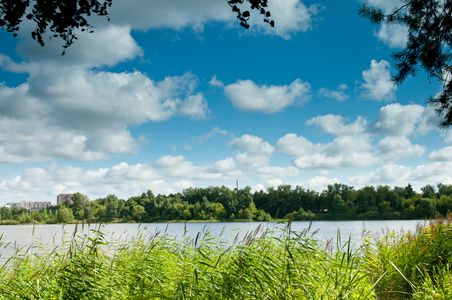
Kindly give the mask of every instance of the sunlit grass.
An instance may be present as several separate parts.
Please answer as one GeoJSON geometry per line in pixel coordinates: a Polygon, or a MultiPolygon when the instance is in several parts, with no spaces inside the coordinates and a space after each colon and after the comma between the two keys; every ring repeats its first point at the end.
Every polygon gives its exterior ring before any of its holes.
{"type": "Polygon", "coordinates": [[[452,230],[449,222],[441,222],[422,229],[415,235],[398,235],[389,233],[379,242],[371,242],[371,236],[361,245],[352,245],[350,239],[341,245],[339,237],[334,246],[319,242],[308,229],[302,232],[291,231],[290,224],[283,230],[276,232],[260,227],[244,236],[237,235],[226,238],[212,236],[206,229],[194,238],[178,239],[157,231],[145,239],[141,234],[126,242],[109,241],[100,230],[91,230],[90,234],[79,235],[75,232],[62,247],[56,248],[45,254],[16,255],[0,268],[0,299],[377,299],[409,298],[426,299],[426,295],[432,295],[440,299],[447,299],[452,295],[451,270],[452,230]]]}

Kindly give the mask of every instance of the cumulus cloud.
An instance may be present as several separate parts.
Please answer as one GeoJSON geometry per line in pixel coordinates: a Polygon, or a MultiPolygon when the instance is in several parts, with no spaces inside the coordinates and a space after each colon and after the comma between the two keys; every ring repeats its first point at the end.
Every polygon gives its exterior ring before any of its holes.
{"type": "Polygon", "coordinates": [[[86,194],[92,199],[105,196],[109,194],[115,194],[119,197],[127,198],[133,195],[139,195],[144,191],[150,189],[155,193],[167,194],[181,191],[186,188],[194,185],[193,181],[218,179],[227,180],[241,178],[242,174],[233,158],[227,158],[203,165],[197,165],[183,156],[162,156],[152,164],[130,164],[123,162],[108,168],[88,169],[67,165],[52,163],[43,168],[26,168],[21,175],[10,178],[1,178],[0,183],[0,198],[6,201],[16,201],[20,199],[31,201],[55,201],[55,197],[60,193],[80,192],[86,194]]]}
{"type": "Polygon", "coordinates": [[[220,129],[219,127],[213,127],[212,130],[201,136],[197,139],[199,144],[201,144],[215,137],[216,136],[221,135],[225,136],[229,135],[228,131],[220,129]]]}
{"type": "Polygon", "coordinates": [[[392,164],[388,164],[374,171],[366,173],[361,173],[356,176],[349,178],[350,182],[355,185],[361,186],[368,185],[402,185],[400,184],[406,185],[407,181],[410,177],[410,174],[412,170],[411,167],[407,167],[399,165],[392,164]]]}
{"type": "Polygon", "coordinates": [[[302,169],[328,169],[369,166],[375,163],[376,159],[370,151],[371,147],[370,139],[368,135],[346,135],[335,138],[332,142],[324,144],[320,143],[314,144],[309,141],[304,137],[293,134],[288,134],[278,140],[276,146],[276,150],[281,153],[294,156],[293,162],[296,167],[302,169]]]}
{"type": "MultiPolygon", "coordinates": [[[[308,7],[303,4],[302,1],[296,0],[274,0],[268,2],[268,8],[272,15],[272,18],[276,24],[274,28],[261,23],[259,26],[263,29],[265,33],[270,34],[277,35],[287,39],[291,38],[292,35],[297,32],[304,32],[311,29],[315,20],[315,16],[323,9],[319,4],[313,4],[308,7]]],[[[262,16],[254,16],[258,23],[261,21],[262,16]]]]}
{"type": "Polygon", "coordinates": [[[381,161],[394,161],[400,159],[411,157],[419,157],[425,153],[425,147],[418,145],[412,145],[410,140],[405,137],[386,137],[381,140],[378,144],[377,149],[377,154],[381,161]]]}
{"type": "MultiPolygon", "coordinates": [[[[210,22],[221,22],[238,26],[236,16],[232,11],[226,1],[212,1],[206,0],[182,1],[175,0],[157,1],[121,0],[115,2],[110,9],[110,15],[112,24],[126,25],[130,24],[133,28],[143,30],[165,28],[169,28],[179,30],[186,27],[190,27],[197,31],[202,31],[205,25],[210,22]]],[[[322,8],[316,4],[306,7],[301,1],[295,0],[275,0],[270,2],[268,7],[272,14],[272,19],[278,24],[273,29],[267,24],[262,21],[262,16],[254,13],[250,21],[252,31],[259,31],[265,34],[274,35],[287,39],[297,32],[304,32],[312,28],[314,18],[322,8]]],[[[239,7],[243,10],[249,10],[249,4],[247,2],[239,7]]]]}
{"type": "Polygon", "coordinates": [[[140,140],[131,136],[127,126],[152,121],[162,121],[177,116],[186,116],[196,119],[205,118],[208,112],[207,102],[203,95],[195,92],[197,78],[189,73],[180,76],[168,77],[157,83],[140,72],[126,73],[96,72],[74,67],[52,69],[48,66],[30,75],[27,82],[15,88],[11,88],[4,85],[0,86],[0,128],[2,132],[0,136],[0,162],[48,161],[55,159],[68,159],[91,161],[107,158],[111,153],[136,153],[139,149],[140,140]]]}
{"type": "Polygon", "coordinates": [[[304,188],[317,191],[321,191],[325,189],[330,185],[335,183],[339,183],[339,179],[335,178],[329,178],[321,176],[316,176],[312,178],[311,178],[300,185],[304,187],[304,188]]]}
{"type": "MultiPolygon", "coordinates": [[[[436,128],[429,119],[431,108],[414,105],[391,104],[381,108],[378,120],[370,124],[361,117],[357,117],[356,121],[352,122],[341,116],[332,114],[320,116],[308,120],[306,124],[315,126],[320,133],[327,133],[337,136],[332,140],[325,143],[313,143],[305,137],[290,133],[282,137],[277,141],[275,150],[279,153],[291,156],[294,166],[303,170],[326,170],[342,168],[354,168],[367,167],[383,163],[392,163],[401,159],[422,156],[426,150],[424,146],[413,144],[409,138],[424,134],[436,128]]],[[[431,154],[432,159],[440,155],[439,154],[431,154]]]]}
{"type": "Polygon", "coordinates": [[[299,169],[292,166],[287,167],[273,166],[268,166],[266,167],[262,167],[257,170],[259,179],[260,178],[285,178],[292,177],[296,176],[300,174],[300,170],[299,169]]]}
{"type": "Polygon", "coordinates": [[[272,155],[274,151],[274,147],[260,137],[249,135],[244,135],[238,138],[234,138],[229,144],[234,147],[238,149],[238,153],[236,155],[236,159],[240,166],[245,169],[249,169],[259,167],[263,167],[268,165],[272,155]]]}
{"type": "Polygon", "coordinates": [[[355,122],[347,125],[344,123],[348,120],[342,116],[329,114],[328,115],[318,116],[311,119],[306,122],[309,125],[315,125],[315,128],[321,132],[334,134],[335,135],[346,135],[359,134],[364,132],[368,123],[361,117],[358,117],[355,122]]]}
{"type": "Polygon", "coordinates": [[[402,0],[368,0],[365,2],[368,2],[370,6],[371,5],[382,9],[386,12],[390,12],[396,8],[396,7],[400,7],[401,4],[403,4],[402,0]]]}
{"type": "Polygon", "coordinates": [[[444,142],[447,144],[452,144],[452,130],[450,129],[449,130],[445,130],[447,131],[444,133],[445,138],[444,136],[444,142]]]}
{"type": "Polygon", "coordinates": [[[131,26],[115,26],[109,23],[109,26],[96,28],[95,32],[90,34],[82,33],[77,34],[78,40],[66,50],[66,54],[62,56],[62,42],[57,39],[47,43],[45,47],[42,47],[35,41],[21,31],[20,33],[20,41],[17,46],[16,51],[24,58],[31,61],[35,64],[39,64],[43,66],[60,67],[75,66],[96,67],[105,65],[112,66],[120,62],[131,60],[143,54],[143,50],[136,42],[131,35],[131,26]]]}
{"type": "Polygon", "coordinates": [[[315,148],[313,144],[309,140],[302,136],[298,136],[294,133],[289,133],[279,139],[276,144],[276,151],[280,153],[288,155],[299,156],[308,155],[313,152],[315,148]]]}
{"type": "Polygon", "coordinates": [[[278,112],[291,105],[304,103],[310,99],[310,85],[307,83],[303,83],[301,80],[297,79],[289,85],[279,86],[270,85],[270,86],[265,85],[259,86],[251,80],[240,80],[235,83],[226,86],[224,90],[225,94],[230,100],[234,106],[240,110],[251,112],[272,113],[278,112]]]}
{"type": "Polygon", "coordinates": [[[452,162],[452,146],[449,146],[442,149],[435,151],[431,152],[428,156],[428,161],[433,162],[452,162]]]}
{"type": "Polygon", "coordinates": [[[200,167],[195,165],[190,161],[186,160],[185,156],[173,156],[167,155],[157,160],[153,167],[161,176],[170,177],[208,179],[218,178],[222,174],[218,173],[209,173],[205,172],[205,167],[200,167]]]}
{"type": "Polygon", "coordinates": [[[399,24],[392,24],[390,25],[386,24],[382,24],[380,30],[374,34],[378,39],[382,41],[390,47],[393,48],[402,48],[406,45],[407,39],[408,31],[407,27],[399,24]]]}
{"type": "MultiPolygon", "coordinates": [[[[407,34],[408,32],[406,27],[402,25],[398,24],[392,24],[390,25],[386,24],[382,24],[379,31],[373,34],[380,40],[392,48],[400,48],[405,46],[407,39],[407,34]]],[[[392,13],[394,9],[402,6],[404,1],[398,0],[366,0],[370,5],[382,9],[386,13],[392,13]]]]}
{"type": "Polygon", "coordinates": [[[321,88],[319,91],[319,95],[322,96],[335,99],[338,101],[343,101],[349,97],[345,92],[348,87],[348,86],[344,84],[340,84],[336,89],[337,90],[330,90],[325,88],[321,88]]]}
{"type": "Polygon", "coordinates": [[[210,85],[214,87],[224,88],[224,83],[221,81],[217,79],[216,75],[214,75],[209,82],[210,85]]]}
{"type": "Polygon", "coordinates": [[[370,69],[366,70],[362,72],[364,83],[360,86],[363,91],[362,96],[373,100],[382,101],[386,101],[393,100],[395,96],[394,94],[397,87],[392,83],[389,68],[390,67],[388,62],[384,60],[378,62],[372,59],[370,69]]]}
{"type": "MultiPolygon", "coordinates": [[[[169,28],[179,30],[185,27],[191,27],[197,30],[202,30],[205,24],[211,21],[228,22],[233,20],[235,16],[232,13],[227,2],[218,1],[196,0],[187,2],[175,0],[158,1],[154,0],[150,1],[128,0],[119,0],[114,3],[109,10],[110,22],[114,24],[123,25],[130,25],[136,29],[144,30],[165,28],[169,28]]],[[[101,19],[95,25],[102,25],[103,20],[101,19]]]]}
{"type": "Polygon", "coordinates": [[[328,169],[369,166],[376,162],[376,158],[372,152],[372,146],[370,136],[366,131],[366,122],[359,116],[355,122],[345,125],[346,118],[336,115],[317,116],[306,123],[309,125],[315,125],[321,132],[330,133],[338,136],[330,142],[314,144],[303,136],[298,136],[293,133],[288,134],[278,140],[276,144],[276,150],[280,153],[293,156],[293,163],[297,168],[304,169],[328,169]]]}
{"type": "Polygon", "coordinates": [[[373,130],[378,133],[387,135],[406,136],[414,136],[420,134],[425,134],[430,131],[437,128],[437,117],[431,107],[425,107],[418,105],[403,105],[396,103],[394,104],[386,105],[380,109],[379,118],[372,126],[373,130]]]}
{"type": "Polygon", "coordinates": [[[452,162],[434,162],[414,167],[392,164],[385,165],[377,169],[377,170],[365,173],[361,173],[356,176],[349,178],[351,183],[358,186],[371,185],[375,186],[380,185],[404,186],[409,182],[417,190],[424,186],[426,182],[435,185],[439,183],[448,184],[452,184],[452,178],[448,171],[452,166],[452,162]]]}

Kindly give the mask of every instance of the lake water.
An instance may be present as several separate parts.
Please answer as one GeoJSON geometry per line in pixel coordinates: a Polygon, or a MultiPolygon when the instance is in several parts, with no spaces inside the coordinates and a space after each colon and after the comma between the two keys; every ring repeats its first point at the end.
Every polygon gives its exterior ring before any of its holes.
{"type": "MultiPolygon", "coordinates": [[[[120,241],[134,240],[139,235],[145,238],[157,234],[161,235],[165,234],[180,239],[196,237],[198,233],[204,234],[209,232],[212,237],[219,237],[227,243],[232,241],[238,234],[239,240],[249,232],[254,231],[259,228],[272,230],[277,234],[281,234],[283,229],[287,224],[272,222],[231,222],[223,223],[162,223],[136,224],[132,223],[122,224],[105,224],[77,225],[73,224],[63,225],[6,225],[0,226],[0,265],[6,261],[16,252],[25,253],[33,245],[40,245],[43,249],[31,251],[47,251],[60,246],[64,240],[68,241],[75,236],[92,235],[96,234],[91,230],[98,230],[104,233],[107,240],[120,241]]],[[[368,234],[376,238],[380,237],[386,232],[405,232],[409,231],[415,232],[417,226],[424,226],[426,222],[415,220],[399,220],[395,221],[326,221],[304,222],[292,222],[291,231],[301,232],[311,226],[309,231],[319,241],[331,240],[333,244],[337,243],[338,232],[342,243],[351,238],[353,244],[359,245],[363,241],[363,237],[368,234]]]]}

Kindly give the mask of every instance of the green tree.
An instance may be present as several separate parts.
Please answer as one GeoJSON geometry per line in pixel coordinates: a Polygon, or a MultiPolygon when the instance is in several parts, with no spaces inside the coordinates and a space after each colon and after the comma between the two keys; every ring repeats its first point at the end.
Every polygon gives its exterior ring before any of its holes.
{"type": "Polygon", "coordinates": [[[89,200],[87,196],[80,193],[74,193],[72,197],[72,205],[71,203],[70,207],[72,210],[73,214],[76,219],[80,220],[84,218],[85,208],[85,207],[89,205],[89,200]]]}
{"type": "Polygon", "coordinates": [[[59,224],[60,223],[66,223],[71,221],[74,219],[74,215],[73,214],[72,209],[69,208],[64,206],[60,206],[58,210],[57,216],[59,224]]]}
{"type": "Polygon", "coordinates": [[[400,24],[405,25],[408,29],[408,33],[406,46],[400,51],[393,53],[393,59],[395,60],[397,72],[393,77],[393,82],[397,84],[403,83],[408,76],[415,76],[419,69],[419,66],[425,70],[430,78],[434,78],[443,83],[443,91],[434,97],[430,97],[430,101],[439,115],[445,114],[440,126],[445,127],[452,125],[452,81],[450,77],[452,70],[451,62],[452,36],[452,0],[404,0],[401,6],[397,7],[391,13],[386,13],[382,10],[371,6],[365,5],[359,10],[359,14],[368,19],[373,23],[380,24],[400,24]]]}
{"type": "Polygon", "coordinates": [[[340,194],[336,194],[333,198],[332,205],[333,213],[341,213],[345,212],[346,205],[340,194]]]}
{"type": "Polygon", "coordinates": [[[437,185],[438,189],[438,197],[442,196],[440,195],[452,196],[452,185],[446,185],[441,183],[437,185]]]}
{"type": "Polygon", "coordinates": [[[452,211],[452,198],[451,196],[441,195],[439,199],[435,199],[434,202],[434,203],[436,210],[441,214],[439,215],[445,216],[452,211]]]}
{"type": "Polygon", "coordinates": [[[412,186],[409,182],[408,185],[405,187],[404,192],[404,197],[406,198],[410,198],[415,196],[416,194],[416,193],[412,187],[412,186]]]}
{"type": "Polygon", "coordinates": [[[12,218],[12,212],[10,208],[6,207],[1,207],[0,209],[0,213],[1,219],[6,220],[11,220],[12,218]]]}
{"type": "Polygon", "coordinates": [[[146,213],[146,212],[143,206],[139,205],[135,205],[132,209],[131,213],[131,217],[135,220],[140,221],[145,217],[146,213]]]}
{"type": "Polygon", "coordinates": [[[435,216],[436,214],[437,213],[432,199],[426,198],[421,198],[417,207],[417,213],[418,217],[423,218],[431,218],[435,216]]]}
{"type": "Polygon", "coordinates": [[[429,184],[421,188],[422,193],[422,197],[425,198],[434,199],[436,195],[434,188],[432,185],[429,184]]]}

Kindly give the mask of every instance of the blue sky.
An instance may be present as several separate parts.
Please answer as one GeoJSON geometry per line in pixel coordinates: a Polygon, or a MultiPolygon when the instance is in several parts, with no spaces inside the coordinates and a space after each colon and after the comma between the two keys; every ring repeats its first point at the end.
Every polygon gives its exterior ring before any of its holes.
{"type": "MultiPolygon", "coordinates": [[[[439,92],[441,85],[422,73],[399,86],[392,85],[390,77],[395,71],[390,55],[405,44],[406,29],[400,26],[384,27],[373,25],[358,16],[357,11],[364,1],[322,1],[270,0],[269,8],[277,25],[272,29],[255,15],[248,30],[241,28],[224,0],[162,1],[116,0],[110,10],[110,22],[98,17],[91,19],[96,28],[93,34],[78,34],[78,41],[61,56],[61,42],[53,39],[42,48],[30,38],[34,24],[24,23],[17,39],[1,29],[0,62],[0,205],[14,201],[54,201],[59,193],[83,192],[92,200],[112,194],[125,199],[151,189],[156,194],[178,192],[188,187],[227,186],[233,188],[237,179],[241,187],[248,185],[257,190],[287,183],[321,191],[328,185],[337,182],[360,188],[367,185],[405,186],[410,182],[417,190],[428,184],[452,184],[449,170],[452,164],[452,131],[437,129],[439,118],[427,104],[427,97],[439,92]]],[[[366,2],[388,10],[397,5],[397,1],[370,0],[366,2]]]]}

